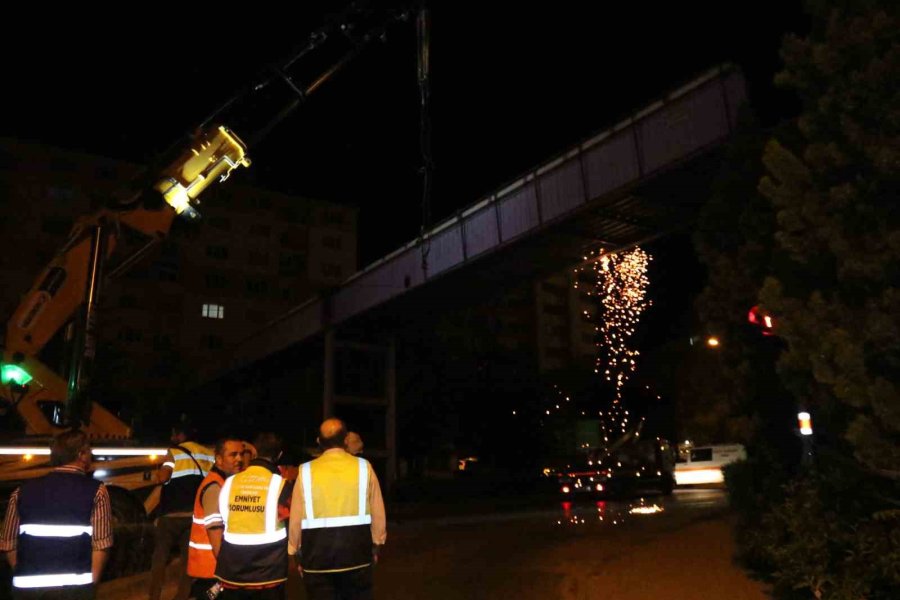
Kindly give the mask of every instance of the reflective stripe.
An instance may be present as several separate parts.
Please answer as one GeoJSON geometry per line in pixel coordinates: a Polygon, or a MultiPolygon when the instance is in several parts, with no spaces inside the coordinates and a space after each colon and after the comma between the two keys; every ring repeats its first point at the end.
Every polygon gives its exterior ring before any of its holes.
{"type": "Polygon", "coordinates": [[[212,545],[210,544],[206,544],[196,543],[192,541],[189,541],[189,547],[201,550],[212,550],[212,545]]]}
{"type": "Polygon", "coordinates": [[[214,463],[216,459],[212,456],[204,454],[194,454],[192,459],[192,457],[186,454],[182,453],[173,454],[174,461],[190,461],[196,460],[197,462],[204,461],[214,463]]]}
{"type": "Polygon", "coordinates": [[[310,463],[309,462],[302,464],[302,479],[305,501],[306,516],[309,520],[314,518],[312,494],[313,495],[311,476],[311,470],[310,463]]]}
{"type": "Polygon", "coordinates": [[[19,533],[23,535],[28,535],[38,537],[74,537],[86,534],[93,536],[93,526],[69,525],[28,524],[22,524],[19,528],[19,533]]]}
{"type": "Polygon", "coordinates": [[[163,467],[168,467],[172,469],[174,469],[175,466],[174,462],[168,461],[167,461],[162,464],[163,467]]]}
{"type": "Polygon", "coordinates": [[[72,573],[43,575],[21,576],[17,576],[13,577],[13,586],[19,588],[28,588],[57,587],[69,585],[82,585],[91,584],[93,580],[92,572],[78,574],[72,573]]]}
{"type": "Polygon", "coordinates": [[[281,475],[273,474],[270,481],[266,505],[265,522],[266,532],[272,532],[278,530],[278,502],[281,489],[282,479],[281,475]]]}
{"type": "Polygon", "coordinates": [[[283,528],[269,532],[254,534],[243,534],[229,533],[226,528],[224,535],[225,541],[237,545],[259,545],[276,542],[286,539],[287,535],[287,530],[283,528]]]}
{"type": "Polygon", "coordinates": [[[217,513],[213,513],[207,516],[206,516],[204,520],[199,524],[208,524],[211,522],[221,522],[223,519],[221,514],[217,513]]]}
{"type": "Polygon", "coordinates": [[[357,458],[358,464],[358,514],[338,517],[315,518],[313,510],[312,496],[311,463],[304,463],[301,468],[301,474],[303,485],[306,514],[307,518],[303,519],[301,525],[302,529],[311,529],[371,524],[371,515],[366,514],[368,475],[368,462],[362,458],[357,458]]]}
{"type": "Polygon", "coordinates": [[[229,505],[230,492],[234,476],[231,476],[226,479],[220,492],[219,499],[219,507],[223,520],[227,524],[230,512],[229,505]]]}
{"type": "Polygon", "coordinates": [[[192,516],[192,521],[194,524],[201,525],[205,525],[205,520],[201,519],[199,519],[196,517],[192,516]]]}
{"type": "MultiPolygon", "coordinates": [[[[368,471],[366,459],[358,458],[359,472],[358,499],[358,512],[359,516],[365,516],[366,514],[367,486],[368,482],[368,471]]],[[[368,522],[372,522],[370,518],[368,522]]]]}
{"type": "Polygon", "coordinates": [[[302,529],[312,529],[334,527],[340,527],[370,524],[372,520],[371,515],[355,515],[353,516],[333,517],[306,519],[302,519],[302,529]]]}
{"type": "Polygon", "coordinates": [[[202,476],[206,475],[200,470],[195,468],[191,469],[181,469],[174,471],[170,478],[173,479],[191,475],[202,476]]]}

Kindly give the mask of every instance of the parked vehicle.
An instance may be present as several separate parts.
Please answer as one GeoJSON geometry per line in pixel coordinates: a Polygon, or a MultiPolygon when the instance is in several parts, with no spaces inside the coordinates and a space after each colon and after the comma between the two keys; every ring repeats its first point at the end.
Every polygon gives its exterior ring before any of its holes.
{"type": "Polygon", "coordinates": [[[612,448],[593,451],[567,462],[565,468],[557,469],[558,491],[565,496],[584,494],[597,495],[608,495],[629,494],[650,490],[669,495],[674,487],[674,456],[669,442],[663,439],[641,440],[637,435],[612,448]]]}
{"type": "Polygon", "coordinates": [[[720,445],[698,446],[682,445],[679,449],[679,456],[675,466],[675,480],[678,486],[686,485],[713,484],[725,482],[722,469],[725,465],[747,458],[744,446],[737,444],[720,445]]]}

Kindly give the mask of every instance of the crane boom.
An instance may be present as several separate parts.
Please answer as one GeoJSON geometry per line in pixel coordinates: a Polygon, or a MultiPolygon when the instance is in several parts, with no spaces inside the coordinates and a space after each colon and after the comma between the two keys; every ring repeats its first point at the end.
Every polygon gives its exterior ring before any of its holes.
{"type": "Polygon", "coordinates": [[[100,293],[104,262],[114,253],[123,229],[134,230],[150,240],[139,251],[119,264],[116,275],[132,266],[167,235],[176,217],[199,219],[199,197],[213,182],[226,180],[237,167],[249,167],[248,145],[229,127],[211,121],[233,111],[247,98],[279,81],[285,83],[290,99],[250,136],[254,146],[303,101],[342,68],[369,43],[383,38],[389,23],[407,18],[404,11],[395,11],[374,19],[356,3],[311,35],[307,45],[269,72],[276,74],[227,101],[193,133],[186,148],[151,180],[125,202],[101,209],[77,221],[63,246],[39,275],[8,322],[0,374],[0,403],[15,407],[25,422],[27,435],[51,435],[65,426],[80,426],[94,438],[130,438],[130,428],[105,408],[84,398],[95,350],[96,300],[100,293]],[[321,47],[336,31],[351,44],[349,50],[307,86],[296,84],[286,71],[300,58],[321,47]],[[38,357],[50,340],[62,332],[73,349],[66,379],[38,357]]]}

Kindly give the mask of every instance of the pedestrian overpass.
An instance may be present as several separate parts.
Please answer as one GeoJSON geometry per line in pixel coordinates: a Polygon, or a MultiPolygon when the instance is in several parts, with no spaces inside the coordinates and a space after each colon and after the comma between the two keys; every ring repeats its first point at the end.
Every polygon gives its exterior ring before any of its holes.
{"type": "MultiPolygon", "coordinates": [[[[389,483],[395,478],[395,424],[396,398],[392,325],[475,301],[486,294],[499,292],[512,281],[535,280],[571,266],[586,249],[620,250],[655,239],[690,222],[708,194],[708,186],[716,169],[717,149],[729,138],[736,123],[737,109],[746,99],[745,81],[739,70],[727,65],[713,69],[606,130],[562,153],[441,223],[419,237],[348,278],[329,293],[312,298],[256,332],[201,375],[208,388],[242,403],[262,402],[280,393],[295,396],[299,384],[292,379],[290,366],[300,354],[312,352],[320,357],[322,415],[335,414],[337,406],[359,405],[375,407],[385,420],[383,434],[368,454],[385,460],[384,471],[389,483]],[[339,393],[335,361],[341,349],[378,355],[384,393],[363,396],[339,393]],[[363,342],[356,332],[369,331],[363,342]]],[[[309,403],[308,380],[303,400],[309,403]]]]}

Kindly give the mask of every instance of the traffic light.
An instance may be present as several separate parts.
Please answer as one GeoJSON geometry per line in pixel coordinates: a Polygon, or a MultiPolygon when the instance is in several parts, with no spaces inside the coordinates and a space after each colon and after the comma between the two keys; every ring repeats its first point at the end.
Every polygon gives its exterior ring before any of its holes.
{"type": "Polygon", "coordinates": [[[762,335],[769,336],[774,335],[774,321],[773,317],[758,306],[753,306],[748,313],[748,322],[762,329],[762,335]]]}
{"type": "Polygon", "coordinates": [[[804,412],[799,412],[797,416],[798,420],[798,427],[800,432],[802,436],[809,436],[813,434],[812,422],[810,413],[803,411],[804,412]]]}
{"type": "Polygon", "coordinates": [[[14,364],[4,364],[0,366],[0,382],[4,385],[14,384],[20,386],[26,386],[33,378],[26,370],[19,366],[14,364]]]}

